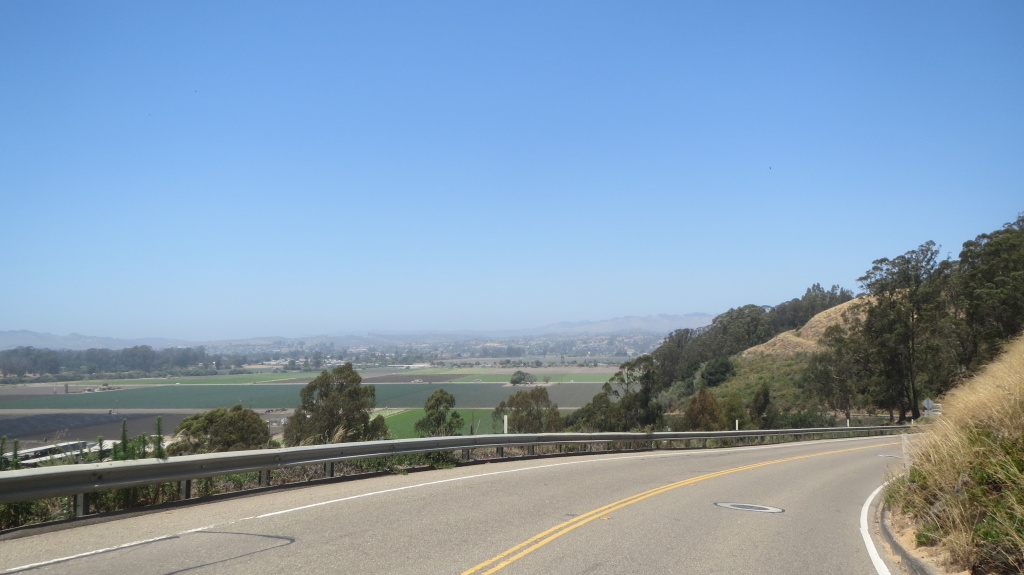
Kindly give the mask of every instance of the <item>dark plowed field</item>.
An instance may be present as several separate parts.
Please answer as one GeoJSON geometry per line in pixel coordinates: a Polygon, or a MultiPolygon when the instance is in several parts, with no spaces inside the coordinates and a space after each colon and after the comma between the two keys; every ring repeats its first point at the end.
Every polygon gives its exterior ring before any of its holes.
{"type": "MultiPolygon", "coordinates": [[[[11,439],[19,438],[23,447],[32,447],[62,441],[83,440],[93,442],[100,436],[108,440],[120,438],[122,420],[127,420],[127,429],[129,437],[134,437],[141,433],[154,434],[157,415],[140,413],[105,414],[83,413],[54,413],[9,417],[0,415],[0,436],[7,436],[9,440],[6,447],[8,451],[13,448],[11,439]]],[[[162,416],[162,428],[165,435],[169,435],[187,414],[167,414],[162,416]]]]}

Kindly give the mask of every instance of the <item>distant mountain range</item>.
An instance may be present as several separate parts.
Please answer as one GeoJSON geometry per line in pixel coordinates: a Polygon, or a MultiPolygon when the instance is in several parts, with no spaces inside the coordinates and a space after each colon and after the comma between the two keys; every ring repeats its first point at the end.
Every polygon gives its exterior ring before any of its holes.
{"type": "Polygon", "coordinates": [[[702,327],[711,323],[714,315],[702,313],[693,313],[684,315],[658,315],[642,317],[633,316],[597,321],[567,322],[552,324],[539,328],[522,330],[439,332],[377,332],[363,336],[345,334],[312,336],[303,338],[267,337],[210,341],[192,341],[158,338],[122,339],[73,333],[65,336],[24,330],[0,331],[0,350],[31,346],[36,348],[82,350],[93,348],[118,349],[142,345],[147,345],[159,349],[171,347],[204,345],[218,347],[249,345],[262,345],[297,341],[332,340],[349,345],[383,341],[412,343],[420,341],[463,340],[482,338],[502,338],[554,336],[654,334],[666,335],[677,329],[702,327]]]}
{"type": "Polygon", "coordinates": [[[74,333],[65,336],[22,330],[14,331],[0,331],[0,350],[18,347],[30,347],[46,349],[60,349],[83,350],[92,348],[119,349],[142,345],[146,345],[156,348],[164,348],[190,345],[190,342],[161,338],[145,338],[129,340],[98,336],[90,336],[74,333]]]}
{"type": "Polygon", "coordinates": [[[710,314],[700,313],[693,313],[684,315],[669,315],[665,314],[641,317],[634,316],[598,321],[566,322],[548,325],[532,333],[524,333],[523,335],[575,334],[617,334],[650,333],[666,335],[677,329],[702,327],[710,324],[714,316],[710,314]]]}

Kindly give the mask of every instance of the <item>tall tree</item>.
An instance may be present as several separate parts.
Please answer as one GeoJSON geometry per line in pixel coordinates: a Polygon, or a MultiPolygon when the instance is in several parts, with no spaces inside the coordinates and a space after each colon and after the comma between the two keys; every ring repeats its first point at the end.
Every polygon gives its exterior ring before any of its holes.
{"type": "Polygon", "coordinates": [[[415,431],[421,436],[446,436],[459,435],[464,424],[462,417],[454,409],[456,402],[454,396],[443,389],[438,389],[429,396],[424,406],[425,415],[414,424],[415,431]]]}
{"type": "Polygon", "coordinates": [[[803,376],[808,388],[831,408],[845,413],[847,419],[851,419],[851,413],[858,395],[867,393],[866,381],[870,380],[867,358],[870,353],[863,338],[851,337],[845,324],[836,324],[826,329],[822,340],[823,350],[811,356],[803,376]]]}
{"type": "Polygon", "coordinates": [[[876,343],[877,362],[875,367],[881,384],[892,389],[895,396],[899,397],[900,421],[905,421],[908,411],[914,420],[920,416],[918,379],[927,345],[926,333],[933,328],[939,316],[945,311],[934,290],[934,284],[929,282],[939,265],[938,250],[933,242],[929,241],[917,248],[891,260],[886,258],[875,261],[873,267],[859,280],[870,296],[867,306],[862,329],[866,337],[876,343]]]}
{"type": "Polygon", "coordinates": [[[602,392],[594,397],[591,402],[573,414],[571,422],[577,429],[600,431],[656,430],[662,428],[664,408],[656,401],[656,390],[660,388],[660,382],[656,372],[656,363],[653,355],[642,355],[632,361],[623,362],[620,368],[604,386],[602,392]]]}
{"type": "Polygon", "coordinates": [[[564,427],[564,422],[558,409],[558,405],[550,400],[547,389],[543,387],[536,387],[528,390],[520,390],[513,394],[506,400],[501,401],[492,414],[495,425],[501,425],[504,416],[508,415],[508,427],[510,433],[541,433],[562,431],[564,427]]]}
{"type": "Polygon", "coordinates": [[[723,429],[723,414],[720,406],[715,398],[706,387],[702,387],[690,401],[683,415],[683,422],[687,430],[716,431],[723,429]]]}
{"type": "Polygon", "coordinates": [[[375,387],[361,385],[361,377],[349,362],[328,371],[324,371],[300,391],[300,404],[285,426],[284,439],[288,445],[305,445],[338,442],[369,441],[384,438],[388,432],[384,418],[379,415],[371,420],[370,414],[375,404],[375,387]]]}
{"type": "Polygon", "coordinates": [[[706,363],[702,373],[704,382],[708,386],[713,387],[722,383],[735,373],[735,364],[727,357],[717,357],[706,363]]]}
{"type": "Polygon", "coordinates": [[[775,427],[778,419],[778,411],[772,402],[771,398],[770,385],[766,382],[762,382],[756,391],[751,401],[749,408],[750,419],[755,426],[760,429],[771,429],[775,427]]]}
{"type": "Polygon", "coordinates": [[[619,431],[626,428],[618,403],[613,401],[613,391],[610,383],[606,382],[603,387],[603,392],[596,395],[587,404],[571,413],[566,419],[566,426],[581,432],[598,432],[619,431]]]}
{"type": "Polygon", "coordinates": [[[535,382],[535,376],[529,373],[520,370],[516,370],[512,375],[510,379],[510,384],[514,386],[522,384],[531,384],[535,382]]]}
{"type": "Polygon", "coordinates": [[[959,258],[959,269],[961,273],[963,305],[967,323],[970,327],[970,345],[966,363],[972,367],[995,356],[1004,343],[1024,330],[1024,213],[1014,221],[991,233],[979,235],[975,240],[964,243],[959,258]]]}

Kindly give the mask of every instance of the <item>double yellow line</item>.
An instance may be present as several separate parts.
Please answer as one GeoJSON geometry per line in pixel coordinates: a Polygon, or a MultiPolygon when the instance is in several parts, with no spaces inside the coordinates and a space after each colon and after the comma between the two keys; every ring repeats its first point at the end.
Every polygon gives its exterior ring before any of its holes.
{"type": "Polygon", "coordinates": [[[859,447],[767,461],[711,473],[669,484],[649,490],[609,504],[578,516],[540,533],[488,560],[465,571],[460,575],[469,575],[473,574],[486,575],[492,574],[567,533],[609,513],[662,493],[705,480],[729,474],[775,464],[814,457],[894,445],[898,442],[859,447]]]}

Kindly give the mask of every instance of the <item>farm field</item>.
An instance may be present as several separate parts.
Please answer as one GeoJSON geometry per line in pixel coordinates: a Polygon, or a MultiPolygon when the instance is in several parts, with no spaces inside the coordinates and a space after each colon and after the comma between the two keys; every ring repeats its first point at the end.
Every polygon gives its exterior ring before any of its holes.
{"type": "Polygon", "coordinates": [[[104,413],[83,413],[63,411],[52,411],[47,413],[8,416],[0,412],[0,435],[8,438],[8,450],[13,446],[13,440],[19,439],[23,447],[29,448],[64,441],[95,441],[101,436],[107,439],[115,439],[119,437],[122,421],[126,422],[127,434],[132,438],[141,433],[151,434],[155,432],[155,423],[157,416],[162,417],[163,430],[165,434],[170,435],[174,429],[188,414],[184,413],[135,413],[121,412],[112,414],[104,413]]]}
{"type": "MultiPolygon", "coordinates": [[[[360,372],[364,383],[403,383],[416,382],[439,383],[507,383],[517,369],[503,368],[501,369],[482,369],[453,371],[433,369],[429,370],[414,370],[386,373],[374,373],[360,372]]],[[[571,370],[567,368],[545,368],[531,369],[525,368],[521,370],[534,376],[538,383],[542,383],[546,377],[550,383],[605,383],[615,374],[605,371],[595,371],[571,370]]]]}
{"type": "MultiPolygon", "coordinates": [[[[0,409],[107,410],[130,409],[209,409],[231,406],[239,402],[246,407],[258,409],[281,408],[295,408],[298,404],[301,384],[219,385],[213,384],[190,385],[176,385],[148,386],[91,393],[43,395],[0,401],[0,409]]],[[[428,396],[442,386],[456,398],[458,406],[492,408],[520,388],[491,383],[462,383],[443,385],[423,383],[376,384],[376,405],[381,408],[422,408],[428,396]]],[[[574,408],[584,405],[601,390],[602,383],[576,383],[553,384],[547,387],[550,398],[561,407],[574,408]]]]}
{"type": "MultiPolygon", "coordinates": [[[[385,418],[390,434],[397,439],[413,438],[417,437],[414,427],[415,423],[425,415],[424,409],[409,409],[385,418]]],[[[492,409],[460,409],[456,407],[454,411],[457,411],[464,420],[464,425],[460,433],[464,435],[470,435],[470,425],[475,421],[478,434],[500,433],[500,429],[496,431],[492,429],[492,409]]]]}
{"type": "MultiPolygon", "coordinates": [[[[320,371],[306,371],[308,372],[262,373],[207,376],[126,379],[98,379],[67,382],[73,388],[97,388],[104,385],[120,388],[128,387],[172,385],[178,383],[182,385],[233,385],[275,383],[306,383],[319,375],[320,371]]],[[[434,383],[450,382],[461,383],[507,383],[516,368],[476,369],[461,369],[457,370],[438,368],[399,371],[382,369],[359,370],[365,383],[410,383],[414,381],[434,383]]],[[[521,368],[534,376],[539,383],[546,378],[552,383],[585,382],[606,382],[613,376],[612,372],[591,369],[546,368],[521,368]]],[[[49,384],[53,388],[63,388],[64,382],[49,384]]]]}
{"type": "MultiPolygon", "coordinates": [[[[244,384],[271,382],[285,382],[294,383],[297,379],[306,382],[317,376],[320,372],[290,372],[288,373],[261,373],[226,375],[183,377],[124,379],[98,379],[67,382],[70,386],[89,387],[98,387],[104,385],[115,387],[154,385],[167,385],[177,383],[184,385],[221,385],[244,384]]],[[[64,382],[51,384],[63,388],[64,382]]]]}
{"type": "MultiPolygon", "coordinates": [[[[398,370],[379,368],[358,370],[366,384],[394,383],[411,383],[417,380],[428,383],[467,383],[506,384],[518,368],[532,374],[540,384],[546,377],[550,383],[605,383],[615,374],[604,369],[566,367],[542,367],[459,369],[445,368],[413,369],[398,370]]],[[[199,375],[195,377],[161,378],[146,378],[134,380],[84,380],[66,383],[73,388],[97,388],[105,385],[117,388],[148,386],[164,386],[177,384],[192,386],[217,386],[277,383],[284,384],[307,383],[318,375],[320,371],[292,371],[285,373],[250,373],[215,375],[199,375]]],[[[53,388],[63,388],[64,382],[49,384],[53,388]]]]}

